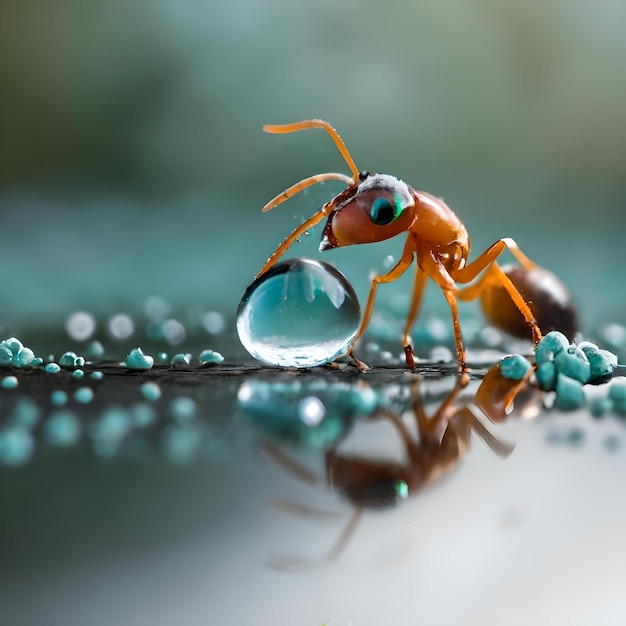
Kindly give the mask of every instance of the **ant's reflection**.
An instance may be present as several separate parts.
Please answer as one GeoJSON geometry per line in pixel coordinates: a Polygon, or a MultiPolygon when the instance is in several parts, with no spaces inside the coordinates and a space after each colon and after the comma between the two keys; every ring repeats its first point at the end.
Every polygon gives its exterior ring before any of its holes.
{"type": "MultiPolygon", "coordinates": [[[[343,453],[341,449],[353,425],[357,425],[355,410],[351,416],[344,402],[341,417],[344,429],[332,429],[338,435],[324,449],[326,480],[330,489],[349,503],[354,509],[349,521],[335,544],[326,555],[316,560],[285,558],[274,560],[271,564],[278,569],[299,570],[330,562],[340,554],[355,530],[359,520],[365,511],[379,511],[395,507],[400,500],[417,494],[454,469],[469,449],[472,432],[477,435],[499,456],[506,457],[513,451],[514,446],[497,438],[483,422],[501,423],[511,412],[515,400],[515,413],[530,418],[538,413],[540,398],[528,382],[528,376],[518,381],[504,378],[497,363],[488,372],[474,393],[468,397],[461,377],[431,416],[427,415],[422,398],[422,381],[416,376],[410,387],[410,409],[404,417],[414,422],[413,430],[402,416],[387,407],[383,398],[369,404],[370,412],[357,421],[387,420],[397,432],[402,444],[403,460],[385,460],[343,453]]],[[[298,479],[308,484],[318,484],[315,475],[286,451],[284,445],[265,439],[260,446],[268,456],[298,479]]],[[[314,516],[322,512],[304,505],[280,502],[276,505],[285,511],[314,516]]],[[[239,397],[242,408],[254,418],[249,402],[255,391],[248,387],[239,397]]],[[[332,410],[332,404],[326,396],[326,405],[332,410]]],[[[335,392],[330,384],[325,393],[335,392]]],[[[338,416],[329,414],[322,417],[332,419],[338,416]]],[[[311,391],[302,385],[305,395],[311,391]]],[[[258,409],[258,403],[251,403],[258,409]]]]}

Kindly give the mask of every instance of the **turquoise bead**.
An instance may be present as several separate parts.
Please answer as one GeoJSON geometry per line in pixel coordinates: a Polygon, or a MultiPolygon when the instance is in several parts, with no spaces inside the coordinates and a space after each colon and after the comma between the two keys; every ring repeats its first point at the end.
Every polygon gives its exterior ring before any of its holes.
{"type": "Polygon", "coordinates": [[[531,368],[530,362],[524,357],[518,354],[512,354],[504,357],[500,362],[500,372],[503,377],[513,380],[521,380],[528,372],[531,368]]]}
{"type": "Polygon", "coordinates": [[[70,368],[75,367],[76,363],[77,357],[76,353],[69,351],[63,354],[59,359],[59,366],[66,368],[70,368]]]}
{"type": "Polygon", "coordinates": [[[553,360],[555,355],[569,347],[569,341],[565,335],[558,331],[553,331],[548,333],[547,333],[539,343],[535,351],[535,362],[539,365],[545,362],[553,360]]]}
{"type": "Polygon", "coordinates": [[[75,444],[80,439],[81,427],[79,419],[73,412],[66,410],[60,410],[52,414],[44,424],[43,433],[44,439],[51,445],[59,447],[69,447],[75,444]]]}
{"type": "Polygon", "coordinates": [[[559,373],[576,380],[584,384],[590,380],[590,365],[585,355],[582,351],[569,349],[563,350],[557,353],[554,358],[554,363],[559,373]]]}
{"type": "Polygon", "coordinates": [[[0,387],[4,389],[13,389],[17,388],[18,384],[18,379],[14,376],[5,376],[0,383],[0,387]]]}
{"type": "Polygon", "coordinates": [[[608,396],[613,403],[613,407],[616,413],[623,416],[626,415],[626,381],[622,378],[618,378],[613,380],[613,381],[609,388],[608,396]]]}
{"type": "Polygon", "coordinates": [[[547,361],[538,366],[536,370],[536,375],[540,388],[545,391],[553,391],[556,385],[557,371],[554,361],[547,361]]]}
{"type": "Polygon", "coordinates": [[[151,369],[154,363],[153,357],[149,355],[145,355],[140,347],[138,347],[131,350],[126,359],[126,364],[129,369],[138,370],[147,370],[151,369]]]}
{"type": "Polygon", "coordinates": [[[82,404],[87,404],[91,402],[94,396],[94,393],[92,389],[88,387],[81,387],[75,391],[74,395],[74,399],[78,402],[82,404]]]}
{"type": "Polygon", "coordinates": [[[596,345],[590,342],[581,342],[578,346],[586,356],[590,365],[590,375],[589,382],[596,383],[604,382],[612,377],[613,371],[617,365],[617,356],[608,350],[602,350],[596,345]]]}
{"type": "Polygon", "coordinates": [[[613,403],[611,399],[607,397],[596,397],[591,400],[589,404],[589,409],[592,415],[593,416],[598,418],[603,416],[608,413],[612,412],[613,408],[613,403]]]}
{"type": "Polygon", "coordinates": [[[52,404],[56,406],[61,406],[67,403],[68,396],[66,392],[62,390],[56,390],[52,392],[50,399],[52,404]]]}
{"type": "Polygon", "coordinates": [[[556,387],[556,394],[555,407],[563,411],[572,411],[582,407],[585,403],[585,396],[582,383],[576,380],[559,373],[557,376],[556,387]]]}
{"type": "Polygon", "coordinates": [[[218,352],[208,349],[200,352],[199,359],[201,364],[214,364],[223,363],[224,359],[223,355],[218,352]]]}
{"type": "Polygon", "coordinates": [[[161,396],[161,390],[158,384],[154,382],[150,381],[141,385],[140,389],[142,394],[146,400],[153,402],[158,400],[161,396]]]}
{"type": "Polygon", "coordinates": [[[12,364],[13,357],[13,353],[8,347],[4,346],[0,346],[0,365],[8,365],[12,364]]]}
{"type": "Polygon", "coordinates": [[[190,364],[191,360],[191,354],[185,353],[177,353],[172,357],[171,362],[172,365],[179,365],[186,366],[190,364]]]}

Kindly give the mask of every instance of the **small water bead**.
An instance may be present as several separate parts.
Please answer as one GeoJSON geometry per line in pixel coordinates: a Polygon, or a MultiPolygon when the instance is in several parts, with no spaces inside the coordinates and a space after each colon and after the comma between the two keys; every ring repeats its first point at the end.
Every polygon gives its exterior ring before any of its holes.
{"type": "Polygon", "coordinates": [[[158,384],[152,381],[149,381],[141,385],[140,389],[142,394],[145,399],[153,402],[158,400],[161,396],[161,390],[158,384]]]}
{"type": "Polygon", "coordinates": [[[30,348],[24,347],[14,355],[13,360],[13,364],[18,367],[23,367],[31,364],[35,358],[34,352],[30,348]]]}
{"type": "Polygon", "coordinates": [[[93,390],[89,387],[81,387],[75,391],[74,395],[74,399],[78,402],[82,404],[87,404],[91,402],[94,396],[93,390]]]}
{"type": "Polygon", "coordinates": [[[219,334],[223,332],[225,328],[226,323],[224,318],[222,314],[216,311],[211,311],[204,314],[202,318],[202,324],[207,332],[210,334],[219,334]]]}
{"type": "Polygon", "coordinates": [[[128,339],[134,332],[134,322],[128,315],[120,313],[115,315],[109,320],[108,327],[110,333],[115,339],[120,340],[128,339]]]}
{"type": "Polygon", "coordinates": [[[84,358],[77,355],[73,351],[68,351],[63,354],[59,359],[59,365],[64,368],[80,367],[84,366],[85,362],[84,358]]]}
{"type": "Polygon", "coordinates": [[[126,359],[126,364],[129,369],[136,370],[147,370],[151,369],[154,363],[154,359],[152,356],[144,354],[141,348],[138,347],[131,350],[126,359]]]}
{"type": "Polygon", "coordinates": [[[43,438],[51,445],[59,447],[69,447],[77,443],[81,435],[81,427],[79,419],[73,411],[64,410],[60,410],[51,414],[45,423],[43,429],[43,438]]]}
{"type": "Polygon", "coordinates": [[[18,426],[32,430],[40,420],[41,410],[38,404],[30,398],[26,397],[22,397],[15,404],[11,418],[11,425],[18,426]]]}
{"type": "Polygon", "coordinates": [[[0,465],[6,465],[12,467],[18,467],[23,465],[28,461],[32,454],[34,449],[34,440],[32,434],[28,429],[17,426],[2,430],[0,430],[0,465]]]}
{"type": "Polygon", "coordinates": [[[237,329],[241,343],[252,356],[268,364],[286,367],[309,367],[326,364],[347,352],[355,338],[360,322],[360,308],[356,294],[347,280],[338,270],[323,262],[304,258],[298,258],[278,263],[250,285],[244,294],[237,313],[237,329]]]}
{"type": "Polygon", "coordinates": [[[170,406],[170,412],[176,422],[183,423],[193,420],[196,414],[196,403],[192,398],[185,396],[179,396],[171,401],[170,406]]]}
{"type": "Polygon", "coordinates": [[[96,327],[96,321],[93,315],[90,313],[82,311],[77,311],[69,316],[65,324],[66,331],[71,338],[78,341],[84,341],[90,338],[94,332],[96,327]]]}
{"type": "Polygon", "coordinates": [[[177,353],[172,357],[171,361],[171,365],[178,366],[186,366],[190,365],[191,361],[191,353],[177,353]]]}
{"type": "Polygon", "coordinates": [[[13,355],[12,351],[8,347],[4,346],[0,346],[0,365],[9,365],[12,363],[13,355]]]}
{"type": "Polygon", "coordinates": [[[201,352],[199,356],[199,360],[202,365],[213,364],[218,364],[223,362],[224,358],[222,354],[218,352],[214,351],[210,349],[206,349],[201,352]]]}
{"type": "Polygon", "coordinates": [[[97,358],[102,358],[105,353],[104,347],[100,341],[94,340],[89,343],[87,347],[87,353],[90,357],[97,358]]]}
{"type": "Polygon", "coordinates": [[[157,417],[156,411],[154,409],[151,405],[144,403],[138,403],[131,406],[130,411],[134,425],[140,428],[145,428],[153,424],[157,417]]]}
{"type": "Polygon", "coordinates": [[[50,398],[51,403],[56,406],[62,406],[66,404],[68,399],[67,393],[63,390],[57,389],[52,392],[50,398]]]}
{"type": "Polygon", "coordinates": [[[13,376],[5,376],[0,382],[0,387],[4,389],[15,389],[18,385],[18,381],[17,377],[13,376]]]}

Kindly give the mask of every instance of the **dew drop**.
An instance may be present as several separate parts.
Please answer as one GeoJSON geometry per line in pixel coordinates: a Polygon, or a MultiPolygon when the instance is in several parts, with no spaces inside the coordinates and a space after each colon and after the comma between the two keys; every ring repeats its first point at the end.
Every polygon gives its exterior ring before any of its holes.
{"type": "Polygon", "coordinates": [[[278,263],[249,286],[240,303],[237,315],[237,329],[241,343],[252,356],[268,364],[286,367],[310,367],[325,364],[346,353],[355,338],[360,320],[360,309],[357,297],[351,285],[339,271],[324,262],[303,258],[298,258],[278,263]]]}
{"type": "Polygon", "coordinates": [[[87,312],[81,311],[77,311],[69,316],[66,322],[66,331],[71,338],[78,341],[83,341],[89,339],[95,331],[96,325],[96,321],[93,315],[87,312]]]}
{"type": "Polygon", "coordinates": [[[109,321],[109,330],[111,334],[115,339],[122,340],[129,338],[134,333],[134,324],[132,319],[127,314],[120,313],[113,316],[109,321]]]}

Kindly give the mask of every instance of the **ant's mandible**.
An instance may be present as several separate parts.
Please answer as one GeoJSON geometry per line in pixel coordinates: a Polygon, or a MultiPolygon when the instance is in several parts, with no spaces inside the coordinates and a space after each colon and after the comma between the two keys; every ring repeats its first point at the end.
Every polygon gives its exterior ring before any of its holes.
{"type": "MultiPolygon", "coordinates": [[[[519,248],[513,239],[504,238],[497,241],[469,264],[470,240],[465,226],[444,201],[426,192],[416,190],[394,176],[359,171],[339,134],[330,124],[322,120],[314,119],[283,125],[264,125],[263,130],[270,133],[281,134],[316,128],[324,129],[333,140],[351,171],[352,177],[339,173],[324,173],[309,177],[287,189],[264,206],[263,211],[268,211],[311,185],[328,180],[338,180],[348,184],[347,188],[328,202],[316,213],[293,231],[270,256],[257,277],[269,270],[293,242],[323,219],[327,218],[319,247],[320,251],[343,246],[384,241],[406,231],[408,235],[400,260],[388,273],[377,276],[372,280],[368,299],[355,342],[363,335],[370,321],[378,284],[391,282],[400,277],[416,258],[417,269],[411,302],[403,334],[403,341],[407,366],[413,369],[415,365],[409,334],[418,312],[426,280],[430,278],[439,285],[451,309],[459,372],[463,375],[467,370],[465,349],[462,340],[457,301],[471,301],[495,286],[504,288],[530,328],[534,346],[542,339],[541,331],[529,306],[515,286],[495,260],[507,248],[524,268],[529,271],[537,267],[519,248]],[[475,283],[463,289],[456,284],[469,284],[484,271],[483,276],[475,283]]],[[[361,369],[368,368],[353,356],[351,347],[349,354],[361,369]]]]}

